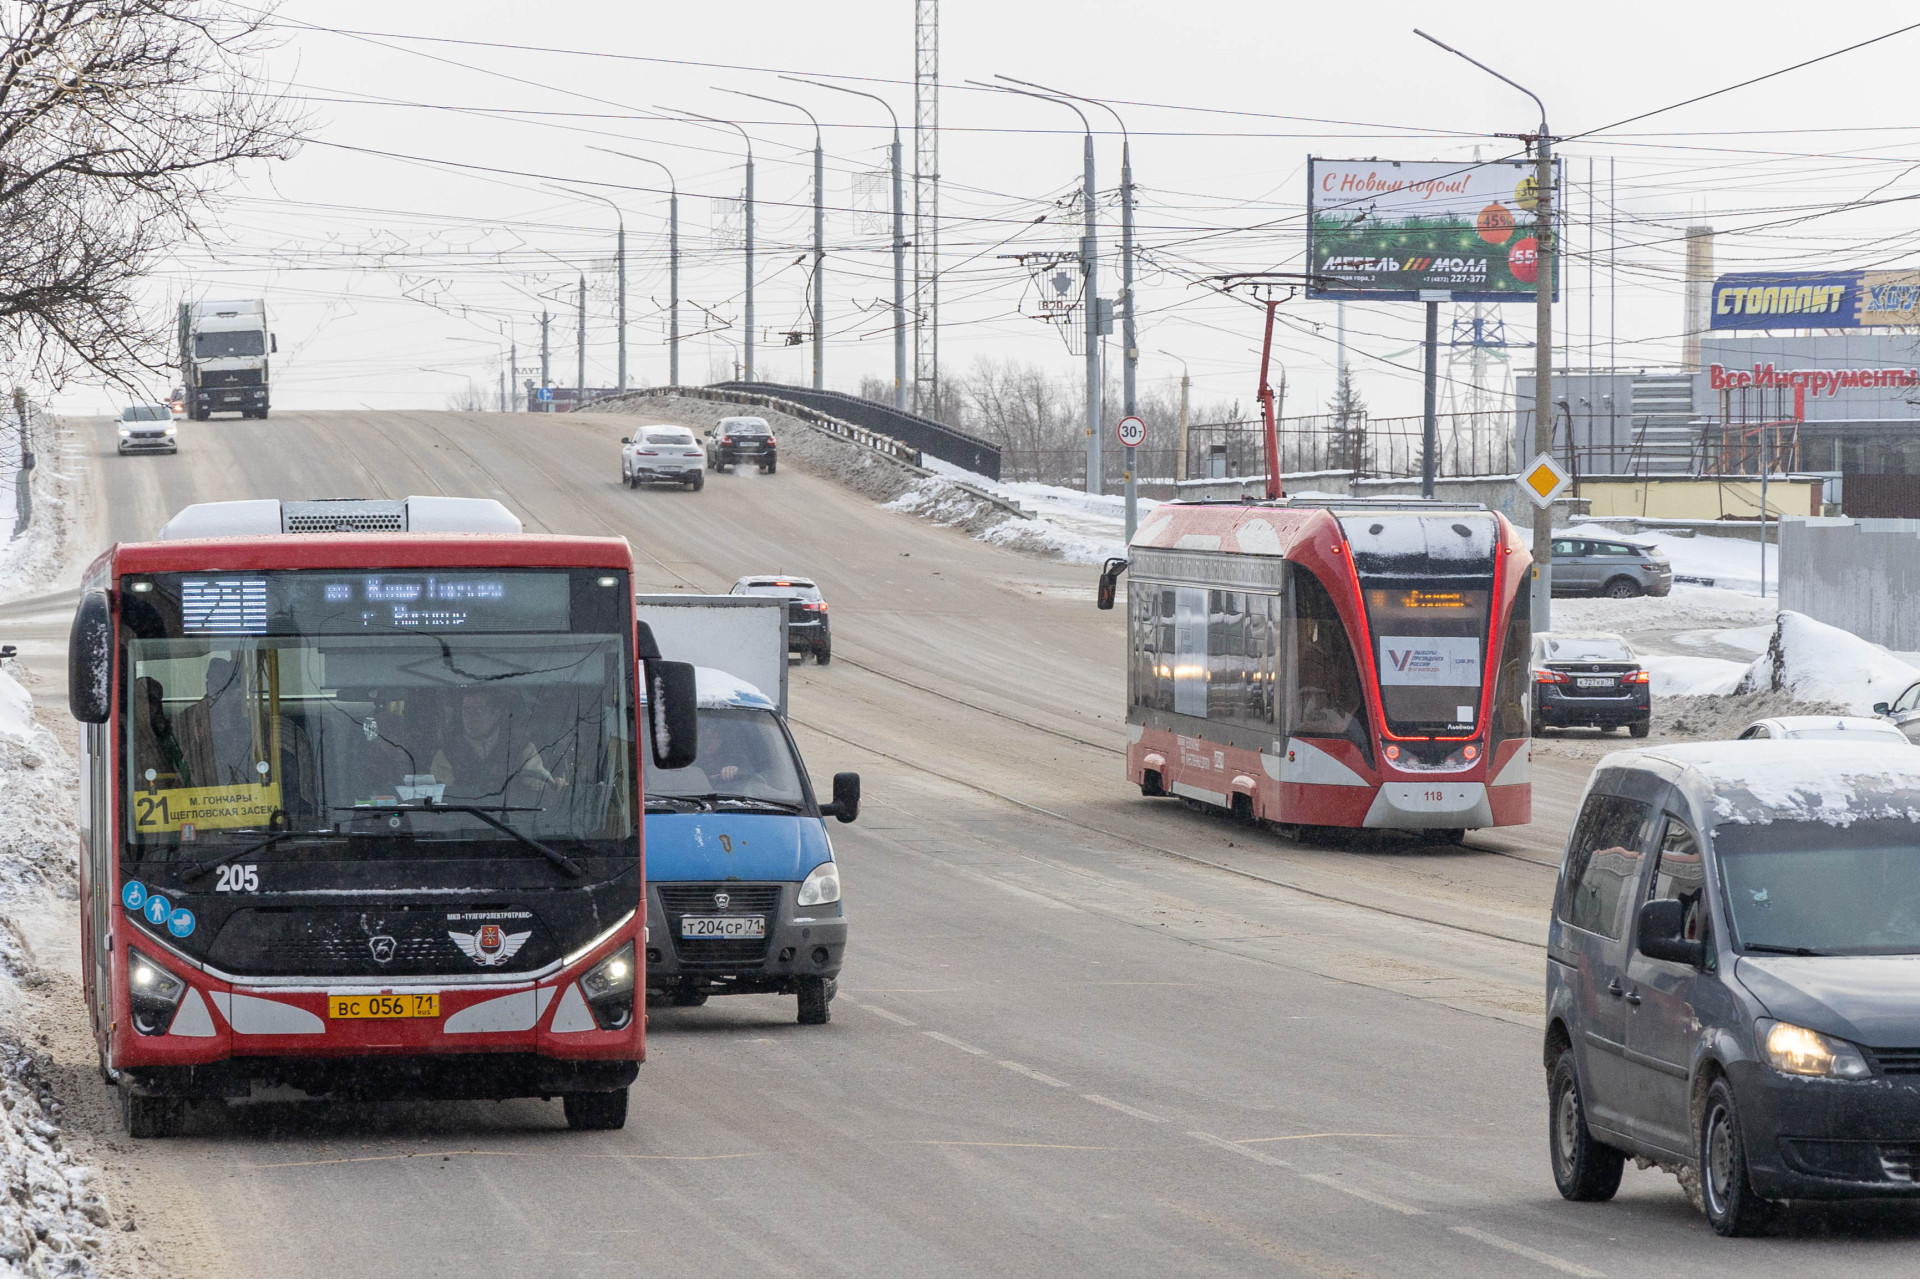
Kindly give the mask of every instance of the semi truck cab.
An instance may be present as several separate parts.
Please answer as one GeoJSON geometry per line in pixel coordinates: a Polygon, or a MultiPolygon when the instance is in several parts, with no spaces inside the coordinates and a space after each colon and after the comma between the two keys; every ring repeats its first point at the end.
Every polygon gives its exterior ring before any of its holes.
{"type": "Polygon", "coordinates": [[[650,998],[681,1007],[699,1006],[713,995],[751,993],[794,994],[802,1025],[828,1022],[848,936],[839,874],[824,819],[851,822],[858,816],[860,785],[857,773],[836,773],[830,801],[819,802],[778,705],[760,689],[722,670],[701,666],[696,669],[699,739],[697,759],[689,767],[667,770],[647,762],[644,786],[648,900],[647,988],[650,998]]]}

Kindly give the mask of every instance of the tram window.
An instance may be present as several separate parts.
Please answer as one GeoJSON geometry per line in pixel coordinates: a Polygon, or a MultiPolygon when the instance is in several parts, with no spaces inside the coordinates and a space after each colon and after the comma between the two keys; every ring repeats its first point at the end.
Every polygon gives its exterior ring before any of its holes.
{"type": "Polygon", "coordinates": [[[1325,587],[1310,571],[1297,567],[1292,570],[1291,620],[1294,664],[1288,682],[1288,731],[1301,736],[1343,737],[1355,742],[1371,761],[1371,750],[1358,671],[1348,634],[1325,587]]]}
{"type": "Polygon", "coordinates": [[[1173,702],[1172,711],[1205,719],[1209,704],[1209,594],[1204,588],[1175,588],[1175,648],[1172,662],[1173,702]]]}
{"type": "Polygon", "coordinates": [[[1145,709],[1173,710],[1173,665],[1176,641],[1173,613],[1175,596],[1172,590],[1138,591],[1133,624],[1133,664],[1131,678],[1132,705],[1145,709]]]}

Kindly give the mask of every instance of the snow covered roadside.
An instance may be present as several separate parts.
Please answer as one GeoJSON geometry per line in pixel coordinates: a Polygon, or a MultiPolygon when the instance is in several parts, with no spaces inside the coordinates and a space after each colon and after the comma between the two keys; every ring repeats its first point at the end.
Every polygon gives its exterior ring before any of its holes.
{"type": "Polygon", "coordinates": [[[51,733],[34,720],[32,697],[8,669],[0,669],[0,1177],[9,1192],[0,1198],[0,1276],[94,1276],[111,1218],[95,1186],[97,1171],[75,1159],[63,1144],[60,1122],[63,1107],[51,1087],[52,1061],[27,1034],[32,1012],[28,995],[52,981],[34,960],[21,920],[51,912],[71,912],[76,895],[75,764],[51,733]]]}

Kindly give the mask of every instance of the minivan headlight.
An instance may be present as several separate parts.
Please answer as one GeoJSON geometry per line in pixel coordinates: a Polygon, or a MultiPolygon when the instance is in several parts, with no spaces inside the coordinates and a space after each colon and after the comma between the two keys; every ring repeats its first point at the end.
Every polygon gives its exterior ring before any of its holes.
{"type": "Polygon", "coordinates": [[[1790,1023],[1776,1022],[1766,1029],[1763,1048],[1771,1065],[1777,1070],[1789,1075],[1853,1079],[1863,1079],[1871,1077],[1871,1070],[1860,1051],[1849,1043],[1790,1023]]]}
{"type": "Polygon", "coordinates": [[[816,867],[807,877],[801,886],[797,900],[798,906],[812,906],[837,902],[841,899],[841,888],[836,862],[827,861],[816,867]]]}

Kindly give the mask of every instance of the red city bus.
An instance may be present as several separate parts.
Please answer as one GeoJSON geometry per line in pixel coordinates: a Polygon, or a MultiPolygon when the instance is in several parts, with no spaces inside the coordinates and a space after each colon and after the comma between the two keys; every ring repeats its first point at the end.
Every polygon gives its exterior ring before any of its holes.
{"type": "Polygon", "coordinates": [[[188,1101],[246,1099],[256,1088],[288,1085],[313,1095],[561,1096],[570,1127],[619,1128],[645,1047],[635,968],[645,941],[637,666],[644,659],[662,767],[684,766],[694,751],[692,667],[661,661],[633,616],[630,549],[622,539],[522,535],[514,516],[493,501],[413,497],[404,501],[240,502],[187,507],[154,542],[115,545],[88,568],[71,638],[70,698],[81,727],[81,862],[85,991],[104,1075],[117,1086],[130,1134],[162,1137],[178,1129],[188,1101]]]}
{"type": "Polygon", "coordinates": [[[1110,561],[1101,581],[1100,606],[1111,607],[1117,573],[1129,572],[1128,778],[1147,795],[1173,795],[1287,826],[1405,829],[1451,843],[1472,828],[1527,823],[1531,817],[1528,661],[1530,555],[1505,517],[1479,507],[1426,501],[1279,500],[1162,505],[1142,524],[1125,560],[1110,561]]]}

